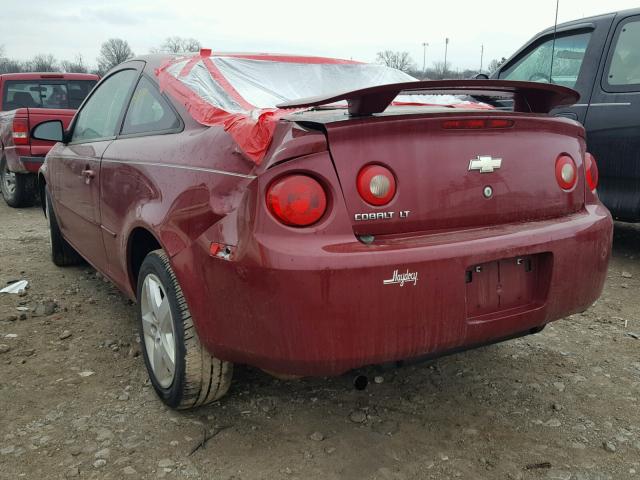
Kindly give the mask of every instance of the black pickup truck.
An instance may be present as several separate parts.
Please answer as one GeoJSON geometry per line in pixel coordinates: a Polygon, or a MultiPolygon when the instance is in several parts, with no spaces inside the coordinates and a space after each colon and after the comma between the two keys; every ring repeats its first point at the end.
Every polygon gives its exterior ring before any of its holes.
{"type": "Polygon", "coordinates": [[[576,20],[558,25],[554,40],[554,27],[549,28],[536,35],[490,76],[497,79],[550,82],[577,90],[581,96],[580,102],[570,107],[559,107],[551,113],[580,121],[586,127],[588,148],[596,157],[600,175],[598,194],[615,218],[625,221],[640,222],[640,8],[576,20]]]}

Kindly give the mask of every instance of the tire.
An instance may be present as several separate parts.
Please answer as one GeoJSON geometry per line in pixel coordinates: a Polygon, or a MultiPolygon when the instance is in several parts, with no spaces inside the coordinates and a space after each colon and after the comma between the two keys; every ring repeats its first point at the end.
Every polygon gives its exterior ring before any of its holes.
{"type": "Polygon", "coordinates": [[[9,170],[7,162],[3,160],[0,166],[0,187],[2,190],[2,195],[7,205],[16,208],[28,207],[34,205],[36,199],[37,191],[36,185],[37,179],[35,174],[14,173],[9,170]]]}
{"type": "Polygon", "coordinates": [[[144,360],[152,384],[160,399],[168,406],[175,409],[187,409],[199,407],[210,403],[224,396],[230,387],[234,364],[216,358],[210,355],[200,342],[186,301],[165,253],[159,249],[148,254],[142,264],[139,272],[137,289],[139,326],[144,360]]]}
{"type": "Polygon", "coordinates": [[[83,263],[83,259],[69,243],[63,238],[53,209],[50,196],[47,187],[45,187],[45,214],[48,220],[50,236],[51,256],[52,261],[55,265],[60,267],[76,265],[83,263]]]}

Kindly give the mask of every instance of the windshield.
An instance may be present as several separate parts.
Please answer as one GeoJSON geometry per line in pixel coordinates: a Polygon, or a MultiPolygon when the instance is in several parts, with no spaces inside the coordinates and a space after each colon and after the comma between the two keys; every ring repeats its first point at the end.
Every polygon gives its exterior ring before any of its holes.
{"type": "Polygon", "coordinates": [[[39,80],[26,80],[6,81],[2,104],[5,111],[23,108],[77,109],[96,83],[96,80],[52,80],[43,79],[39,80]]]}

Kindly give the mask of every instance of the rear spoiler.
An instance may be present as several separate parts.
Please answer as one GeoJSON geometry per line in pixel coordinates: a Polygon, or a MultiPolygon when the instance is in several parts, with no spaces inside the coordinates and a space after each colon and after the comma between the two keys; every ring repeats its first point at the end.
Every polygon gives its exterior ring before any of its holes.
{"type": "Polygon", "coordinates": [[[358,116],[370,115],[383,112],[400,93],[407,94],[436,94],[467,95],[477,97],[507,98],[514,100],[514,112],[547,113],[556,107],[575,104],[580,98],[579,93],[574,90],[557,85],[532,82],[496,80],[443,80],[439,81],[417,81],[382,85],[356,90],[329,95],[324,95],[299,99],[278,104],[277,107],[282,109],[314,107],[347,100],[349,115],[358,116]]]}

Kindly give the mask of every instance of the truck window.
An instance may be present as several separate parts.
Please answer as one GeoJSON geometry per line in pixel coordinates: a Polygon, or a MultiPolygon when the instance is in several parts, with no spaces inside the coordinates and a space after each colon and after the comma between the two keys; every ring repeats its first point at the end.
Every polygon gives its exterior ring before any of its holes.
{"type": "Polygon", "coordinates": [[[13,110],[19,108],[50,108],[77,109],[96,83],[94,80],[59,80],[53,81],[39,80],[31,81],[7,81],[3,94],[3,110],[13,110]]]}
{"type": "MultiPolygon", "coordinates": [[[[553,59],[553,66],[552,83],[572,88],[576,85],[584,58],[591,36],[591,32],[586,32],[556,38],[553,59]]],[[[500,72],[499,78],[508,80],[531,81],[549,83],[549,77],[551,73],[551,52],[554,40],[550,38],[520,58],[514,63],[500,72]]]]}
{"type": "Polygon", "coordinates": [[[610,86],[630,86],[635,85],[640,87],[640,19],[636,18],[634,21],[630,21],[620,26],[616,40],[614,50],[611,59],[607,77],[607,81],[610,86]]]}

